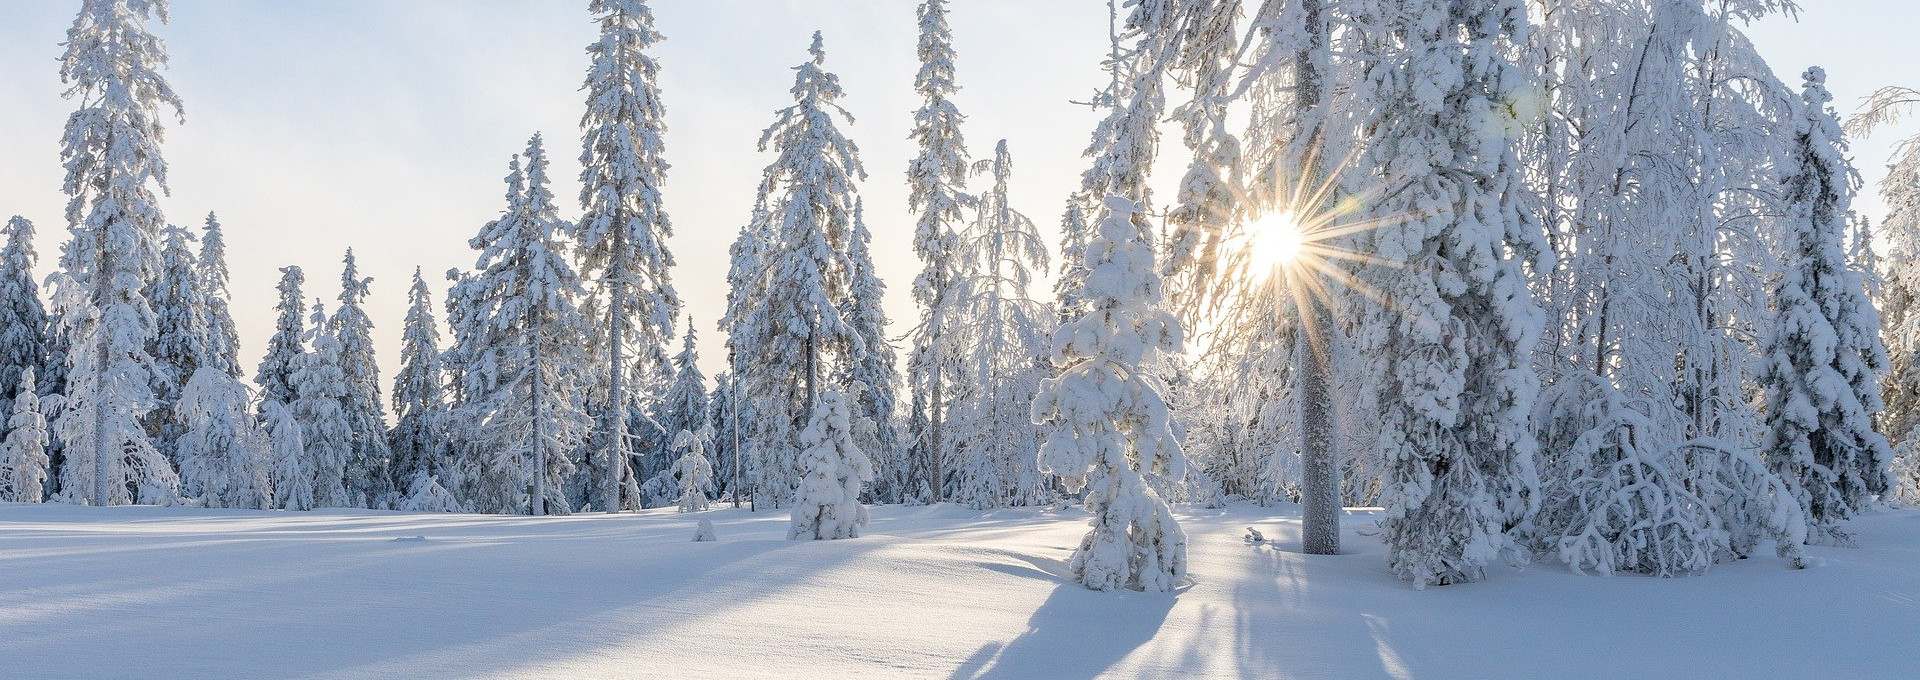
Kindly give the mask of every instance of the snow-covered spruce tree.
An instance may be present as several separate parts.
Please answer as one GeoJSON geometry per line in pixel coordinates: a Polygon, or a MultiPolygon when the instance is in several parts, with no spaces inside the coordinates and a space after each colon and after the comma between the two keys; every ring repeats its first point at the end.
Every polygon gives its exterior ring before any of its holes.
{"type": "Polygon", "coordinates": [[[148,20],[166,20],[166,0],[85,0],[66,38],[60,73],[68,98],[80,101],[80,108],[69,117],[62,140],[71,260],[53,279],[56,303],[71,354],[63,411],[54,429],[65,446],[60,495],[66,501],[99,505],[172,502],[177,496],[177,475],[155,448],[143,426],[152,405],[153,360],[147,349],[154,335],[154,319],[145,294],[159,269],[157,241],[164,221],[153,189],[165,189],[167,167],[160,153],[163,108],[181,116],[181,103],[160,71],[168,61],[162,41],[146,30],[148,20]]]}
{"type": "Polygon", "coordinates": [[[1124,588],[1157,592],[1172,589],[1186,576],[1186,539],[1165,502],[1148,486],[1145,474],[1177,479],[1184,477],[1186,460],[1173,431],[1159,381],[1150,370],[1155,354],[1182,352],[1182,332],[1177,319],[1162,309],[1163,293],[1152,250],[1137,222],[1138,205],[1125,197],[1108,197],[1098,236],[1086,242],[1082,297],[1089,310],[1054,333],[1050,355],[1060,374],[1043,382],[1030,408],[1033,422],[1054,428],[1038,452],[1041,471],[1059,475],[1068,492],[1085,491],[1084,502],[1095,518],[1068,565],[1076,581],[1091,589],[1106,591],[1124,588]]]}
{"type": "Polygon", "coordinates": [[[409,306],[402,333],[401,365],[394,379],[392,406],[397,418],[389,438],[389,447],[392,452],[391,474],[395,487],[409,498],[417,497],[424,491],[414,486],[421,476],[436,486],[448,483],[440,478],[449,470],[450,443],[447,439],[446,379],[441,364],[440,336],[432,309],[431,292],[417,267],[409,293],[409,306]]]}
{"type": "Polygon", "coordinates": [[[1545,253],[1544,232],[1530,210],[1520,167],[1511,148],[1514,112],[1506,105],[1526,83],[1503,57],[1509,40],[1524,40],[1527,12],[1519,0],[1402,0],[1374,3],[1354,16],[1370,29],[1368,52],[1381,57],[1366,64],[1358,86],[1369,136],[1359,183],[1380,185],[1368,207],[1372,217],[1390,220],[1370,234],[1371,254],[1385,265],[1368,268],[1370,283],[1387,301],[1366,320],[1367,347],[1379,365],[1380,450],[1386,463],[1383,530],[1391,571],[1421,587],[1480,580],[1486,565],[1514,546],[1509,533],[1537,508],[1538,480],[1533,460],[1535,445],[1528,419],[1539,384],[1530,361],[1544,319],[1530,294],[1522,262],[1545,253]]]}
{"type": "Polygon", "coordinates": [[[164,239],[159,276],[149,288],[148,297],[155,319],[155,333],[148,351],[154,360],[154,409],[148,414],[149,428],[155,447],[177,467],[179,463],[175,443],[190,423],[176,415],[174,406],[185,386],[212,352],[206,301],[196,255],[188,244],[196,237],[181,227],[169,225],[163,230],[164,239]]]}
{"type": "MultiPolygon", "coordinates": [[[[1062,230],[1060,277],[1055,281],[1056,311],[1063,325],[1080,317],[1088,308],[1079,296],[1085,274],[1085,246],[1100,228],[1086,223],[1087,216],[1098,213],[1105,198],[1118,195],[1138,203],[1143,214],[1151,207],[1151,194],[1147,179],[1160,143],[1158,125],[1166,110],[1164,82],[1181,34],[1176,25],[1175,0],[1123,0],[1127,18],[1109,17],[1121,25],[1111,37],[1110,54],[1105,66],[1111,76],[1107,88],[1095,95],[1090,104],[1109,113],[1096,127],[1084,156],[1094,161],[1082,175],[1081,187],[1070,199],[1062,230]]],[[[1144,219],[1139,224],[1143,237],[1150,238],[1152,230],[1144,219]]],[[[1115,11],[1115,3],[1110,0],[1109,11],[1115,11]]]]}
{"type": "Polygon", "coordinates": [[[583,131],[581,203],[585,211],[575,230],[582,279],[593,281],[599,314],[588,320],[606,333],[599,349],[606,363],[598,369],[606,383],[599,420],[608,460],[594,463],[601,467],[598,493],[606,510],[617,512],[620,506],[603,499],[618,497],[621,480],[628,476],[629,444],[622,413],[633,400],[628,381],[668,372],[666,351],[681,303],[669,277],[674,261],[666,245],[672,227],[662,205],[661,188],[668,166],[664,158],[664,110],[656,81],[659,65],[647,51],[664,38],[654,28],[652,15],[644,0],[594,0],[589,6],[600,22],[600,38],[586,49],[593,59],[585,83],[587,110],[581,121],[583,131]]]}
{"type": "Polygon", "coordinates": [[[304,323],[306,309],[302,289],[304,274],[298,265],[280,268],[282,276],[277,286],[279,298],[276,308],[278,314],[274,333],[268,340],[267,351],[252,380],[260,387],[261,419],[265,418],[264,403],[273,402],[289,407],[298,397],[293,375],[299,370],[301,358],[305,351],[304,339],[308,333],[304,323]]]}
{"type": "Polygon", "coordinates": [[[314,508],[314,471],[305,449],[301,426],[291,407],[276,401],[261,401],[259,409],[263,428],[270,444],[272,508],[288,510],[310,510],[314,508]]]}
{"type": "Polygon", "coordinates": [[[798,463],[802,474],[793,505],[788,538],[792,540],[830,540],[860,537],[868,522],[868,509],[858,501],[863,485],[872,480],[874,472],[869,457],[855,444],[849,400],[832,388],[820,393],[809,424],[798,436],[801,449],[798,463]]]}
{"type": "Polygon", "coordinates": [[[391,507],[398,493],[389,468],[392,454],[387,438],[387,428],[376,357],[371,336],[373,324],[362,308],[372,279],[359,276],[353,251],[349,249],[345,256],[341,282],[340,305],[329,320],[329,332],[340,345],[340,364],[346,388],[342,406],[350,435],[345,484],[350,498],[363,499],[364,507],[378,508],[391,507]]]}
{"type": "Polygon", "coordinates": [[[660,428],[673,433],[676,441],[680,432],[698,432],[708,424],[709,397],[706,387],[706,381],[698,366],[698,355],[695,344],[696,337],[692,319],[688,318],[681,349],[670,361],[675,377],[654,407],[654,420],[660,428]]]}
{"type": "Polygon", "coordinates": [[[229,285],[231,276],[226,258],[224,231],[215,214],[209,212],[200,238],[201,244],[197,263],[206,310],[206,336],[209,343],[207,355],[201,358],[204,363],[238,378],[242,375],[238,354],[238,335],[230,310],[231,293],[229,285]]]}
{"type": "Polygon", "coordinates": [[[0,502],[38,503],[44,500],[44,490],[50,468],[49,447],[50,435],[34,382],[34,369],[30,366],[21,371],[17,385],[18,395],[12,402],[4,439],[0,439],[0,502]]]}
{"type": "Polygon", "coordinates": [[[997,144],[993,161],[981,162],[979,170],[993,179],[990,187],[979,195],[977,219],[962,235],[955,253],[958,259],[954,337],[962,342],[966,380],[956,381],[955,401],[950,412],[957,484],[951,500],[977,508],[1034,505],[1048,502],[1048,485],[1037,464],[1040,431],[1031,423],[1030,406],[1041,382],[1051,316],[1046,306],[1028,295],[1035,271],[1044,272],[1049,263],[1046,248],[1033,221],[1012,207],[1009,195],[1011,157],[1004,139],[997,144]]]}
{"type": "Polygon", "coordinates": [[[469,244],[480,253],[474,273],[450,296],[470,305],[455,321],[458,361],[465,362],[460,410],[455,416],[475,427],[462,476],[473,511],[494,513],[566,514],[574,510],[563,485],[575,468],[572,458],[590,427],[582,393],[587,386],[587,369],[580,345],[589,332],[575,302],[585,293],[579,278],[567,260],[566,222],[559,217],[548,185],[547,160],[539,134],[526,146],[524,174],[516,155],[506,179],[508,207],[501,217],[488,223],[469,244]]]}
{"type": "Polygon", "coordinates": [[[1816,540],[1846,542],[1847,536],[1838,526],[1886,490],[1885,468],[1892,455],[1884,438],[1872,428],[1874,416],[1882,405],[1878,381],[1887,361],[1877,334],[1879,318],[1867,296],[1861,272],[1851,270],[1846,255],[1850,201],[1858,180],[1845,155],[1846,148],[1825,87],[1825,72],[1815,66],[1804,73],[1804,108],[1793,147],[1796,164],[1784,182],[1787,210],[1784,266],[1774,292],[1776,312],[1774,327],[1766,342],[1767,364],[1759,382],[1768,394],[1766,456],[1773,469],[1792,484],[1816,540]]]}
{"type": "Polygon", "coordinates": [[[679,488],[674,479],[678,432],[698,432],[707,422],[709,404],[704,375],[699,371],[694,331],[690,318],[683,339],[683,348],[670,362],[674,376],[664,392],[649,408],[645,418],[636,418],[627,428],[636,446],[639,474],[647,481],[642,484],[641,506],[646,507],[664,506],[678,498],[679,488]]]}
{"type": "Polygon", "coordinates": [[[342,365],[342,348],[338,339],[329,328],[322,300],[314,299],[305,342],[312,348],[300,357],[299,366],[292,379],[298,397],[291,406],[295,417],[300,423],[307,467],[311,471],[312,507],[329,508],[365,507],[364,499],[347,488],[347,472],[352,449],[352,431],[344,408],[348,387],[342,365]]]}
{"type": "Polygon", "coordinates": [[[673,465],[672,472],[678,479],[680,492],[678,507],[679,512],[694,512],[708,509],[712,504],[708,494],[714,485],[714,468],[708,457],[708,450],[714,437],[714,430],[709,426],[704,425],[697,431],[681,430],[674,440],[674,448],[683,452],[673,465]]]}
{"type": "MultiPolygon", "coordinates": [[[[726,425],[720,429],[726,438],[729,451],[727,465],[739,467],[724,477],[737,501],[749,490],[763,488],[761,475],[770,471],[759,463],[761,456],[749,452],[755,435],[754,418],[744,416],[752,412],[752,401],[745,392],[748,375],[757,369],[756,338],[751,335],[752,307],[758,304],[766,245],[769,238],[769,217],[764,204],[758,204],[730,247],[726,311],[718,325],[726,335],[728,369],[725,383],[726,425]]],[[[716,381],[716,394],[721,394],[721,383],[716,381]]],[[[715,418],[714,422],[718,428],[722,421],[715,418]]]]}
{"type": "Polygon", "coordinates": [[[935,494],[925,501],[939,502],[947,474],[950,445],[947,440],[946,410],[950,401],[946,386],[960,366],[951,320],[958,261],[956,250],[963,208],[970,200],[964,192],[970,159],[960,127],[965,118],[948,97],[957,90],[951,30],[947,21],[947,0],[925,0],[918,6],[920,68],[915,77],[915,89],[924,102],[915,113],[912,137],[920,151],[908,165],[909,208],[916,213],[913,247],[923,267],[913,284],[912,294],[919,307],[919,323],[912,333],[906,373],[911,403],[907,434],[914,468],[900,486],[907,494],[923,483],[935,494]]]}
{"type": "Polygon", "coordinates": [[[736,408],[744,410],[745,405],[736,398],[735,384],[731,372],[723,372],[715,376],[714,388],[709,395],[709,403],[706,422],[715,431],[715,436],[709,443],[710,456],[715,468],[716,498],[724,500],[732,497],[737,507],[743,498],[735,493],[746,486],[746,475],[741,468],[745,458],[735,440],[750,428],[742,423],[738,429],[734,427],[740,419],[735,412],[736,408]]]}
{"type": "Polygon", "coordinates": [[[761,266],[738,279],[723,326],[729,328],[736,373],[755,414],[750,447],[758,473],[755,484],[756,503],[783,507],[793,502],[793,452],[801,448],[794,436],[807,425],[832,358],[845,358],[859,346],[858,332],[843,317],[838,303],[849,296],[848,242],[854,229],[855,183],[864,177],[855,145],[836,128],[833,116],[850,117],[836,102],[843,94],[837,76],[825,71],[821,35],[816,31],[809,52],[812,58],[796,67],[795,104],[777,112],[777,121],[763,132],[759,148],[774,151],[776,158],[765,170],[756,205],[766,206],[763,221],[757,217],[735,249],[736,266],[751,258],[761,266]]]}
{"type": "Polygon", "coordinates": [[[272,506],[270,438],[261,429],[250,409],[248,389],[238,378],[214,366],[201,366],[180,391],[174,410],[183,428],[177,441],[177,449],[183,493],[206,507],[264,509],[272,506]]]}
{"type": "MultiPolygon", "coordinates": [[[[886,336],[887,321],[883,307],[885,287],[877,276],[868,246],[871,238],[864,221],[863,202],[856,198],[852,231],[847,242],[848,296],[840,302],[840,312],[859,341],[839,363],[836,382],[853,402],[856,445],[892,480],[902,480],[907,461],[901,442],[896,415],[899,383],[895,350],[886,336]]],[[[881,502],[899,502],[904,494],[899,483],[872,490],[881,502]]]]}
{"type": "Polygon", "coordinates": [[[5,225],[6,237],[4,248],[0,250],[0,404],[13,404],[20,394],[24,374],[31,370],[39,370],[48,360],[47,336],[49,321],[33,272],[37,259],[33,242],[35,227],[28,219],[15,215],[5,225]]]}

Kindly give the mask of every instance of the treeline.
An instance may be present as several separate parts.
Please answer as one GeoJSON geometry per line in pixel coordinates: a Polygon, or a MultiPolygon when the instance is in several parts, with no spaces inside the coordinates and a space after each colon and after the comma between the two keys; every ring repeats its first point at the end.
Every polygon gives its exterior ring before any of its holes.
{"type": "MultiPolygon", "coordinates": [[[[1085,174],[1064,209],[1057,257],[1008,197],[1014,159],[1004,140],[979,161],[968,151],[946,0],[919,2],[917,155],[906,169],[919,271],[906,346],[893,347],[859,187],[867,180],[820,34],[795,72],[794,100],[759,137],[769,162],[729,257],[725,371],[710,381],[697,369],[693,325],[673,288],[662,102],[650,49],[662,39],[642,0],[593,0],[578,218],[562,217],[539,135],[509,162],[503,211],[472,238],[475,266],[450,272],[442,306],[416,271],[391,395],[384,395],[362,305],[371,290],[348,252],[333,307],[307,298],[300,269],[283,269],[278,325],[248,388],[237,360],[220,223],[211,216],[199,234],[167,225],[154,197],[167,178],[158,139],[179,102],[160,72],[165,51],[147,29],[161,2],[85,0],[61,64],[78,108],[63,139],[70,235],[43,309],[27,220],[10,221],[0,281],[0,396],[11,402],[0,489],[8,500],[268,508],[358,507],[543,514],[705,504],[708,497],[794,509],[796,537],[858,536],[868,502],[1024,506],[1078,495],[1098,518],[1071,567],[1090,587],[1170,588],[1185,572],[1184,542],[1166,501],[1304,500],[1310,508],[1381,504],[1393,571],[1421,586],[1479,579],[1495,560],[1543,557],[1601,573],[1689,574],[1770,546],[1796,565],[1804,543],[1848,543],[1847,518],[1920,489],[1920,374],[1915,368],[1920,155],[1910,143],[1884,187],[1892,212],[1878,229],[1894,256],[1880,260],[1871,226],[1849,207],[1861,186],[1820,68],[1781,83],[1739,27],[1794,7],[1774,0],[1453,0],[1128,0],[1120,3],[1085,174]],[[1163,154],[1183,173],[1170,201],[1152,195],[1150,173],[1163,154]],[[1057,262],[1052,296],[1034,292],[1057,262]]],[[[1861,135],[1920,98],[1889,89],[1853,122],[1861,135]]]]}

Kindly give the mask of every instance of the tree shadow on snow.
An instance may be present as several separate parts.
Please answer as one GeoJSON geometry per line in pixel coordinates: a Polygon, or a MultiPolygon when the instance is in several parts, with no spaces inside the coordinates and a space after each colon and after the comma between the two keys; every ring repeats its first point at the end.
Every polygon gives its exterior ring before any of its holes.
{"type": "Polygon", "coordinates": [[[1065,579],[1066,565],[1060,561],[1031,557],[1032,570],[1004,564],[1000,570],[1026,577],[1045,577],[1060,583],[1027,622],[1027,630],[1009,642],[989,642],[976,651],[950,676],[952,680],[986,680],[1042,677],[1067,680],[1097,677],[1156,636],[1176,601],[1178,593],[1096,592],[1065,579]]]}

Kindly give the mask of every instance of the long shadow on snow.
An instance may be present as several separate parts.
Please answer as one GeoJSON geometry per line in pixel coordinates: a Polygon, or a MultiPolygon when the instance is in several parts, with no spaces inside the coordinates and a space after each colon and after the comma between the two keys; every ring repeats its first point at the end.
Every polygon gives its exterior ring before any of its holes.
{"type": "MultiPolygon", "coordinates": [[[[992,642],[982,646],[950,676],[951,680],[978,680],[1044,678],[1071,680],[1098,677],[1133,651],[1154,638],[1177,600],[1174,593],[1096,592],[1072,582],[1060,583],[1029,619],[1027,630],[1009,643],[992,642]]],[[[1028,558],[1036,570],[1058,578],[1067,572],[1064,562],[1028,558]]]]}
{"type": "MultiPolygon", "coordinates": [[[[481,673],[551,672],[551,665],[604,656],[609,649],[645,645],[676,623],[700,617],[719,617],[729,610],[750,606],[805,581],[808,576],[860,558],[867,552],[884,547],[885,543],[860,539],[825,542],[798,542],[757,539],[701,544],[729,551],[720,563],[673,584],[655,589],[630,588],[607,591],[597,604],[574,613],[531,620],[523,616],[491,631],[464,631],[438,646],[312,671],[315,677],[466,677],[481,673]],[[787,554],[806,547],[830,545],[835,549],[800,558],[787,554]],[[605,617],[624,617],[617,626],[608,627],[605,617]],[[732,587],[719,590],[715,584],[726,584],[732,587]]],[[[596,589],[599,584],[582,584],[581,588],[596,589]]]]}

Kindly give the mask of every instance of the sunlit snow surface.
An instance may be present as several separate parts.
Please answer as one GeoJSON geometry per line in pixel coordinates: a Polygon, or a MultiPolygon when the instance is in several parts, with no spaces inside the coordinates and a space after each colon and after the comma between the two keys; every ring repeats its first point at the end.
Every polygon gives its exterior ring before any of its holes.
{"type": "Polygon", "coordinates": [[[786,513],[650,511],[639,515],[532,518],[338,511],[304,513],[0,504],[0,677],[13,678],[1662,678],[1910,678],[1912,649],[1920,640],[1920,511],[1879,511],[1854,522],[1862,549],[1811,548],[1817,567],[1792,572],[1770,557],[1721,566],[1702,578],[1583,577],[1551,565],[1496,570],[1490,582],[1415,591],[1385,573],[1383,552],[1365,515],[1347,518],[1349,556],[1298,555],[1296,508],[1182,509],[1196,582],[1177,594],[1097,593],[1063,581],[1064,560],[1084,529],[1085,513],[877,507],[865,538],[825,542],[786,541],[786,513]],[[695,521],[711,517],[721,540],[694,544],[695,521]],[[1258,527],[1273,543],[1252,546],[1241,540],[1247,526],[1258,527]]]}

